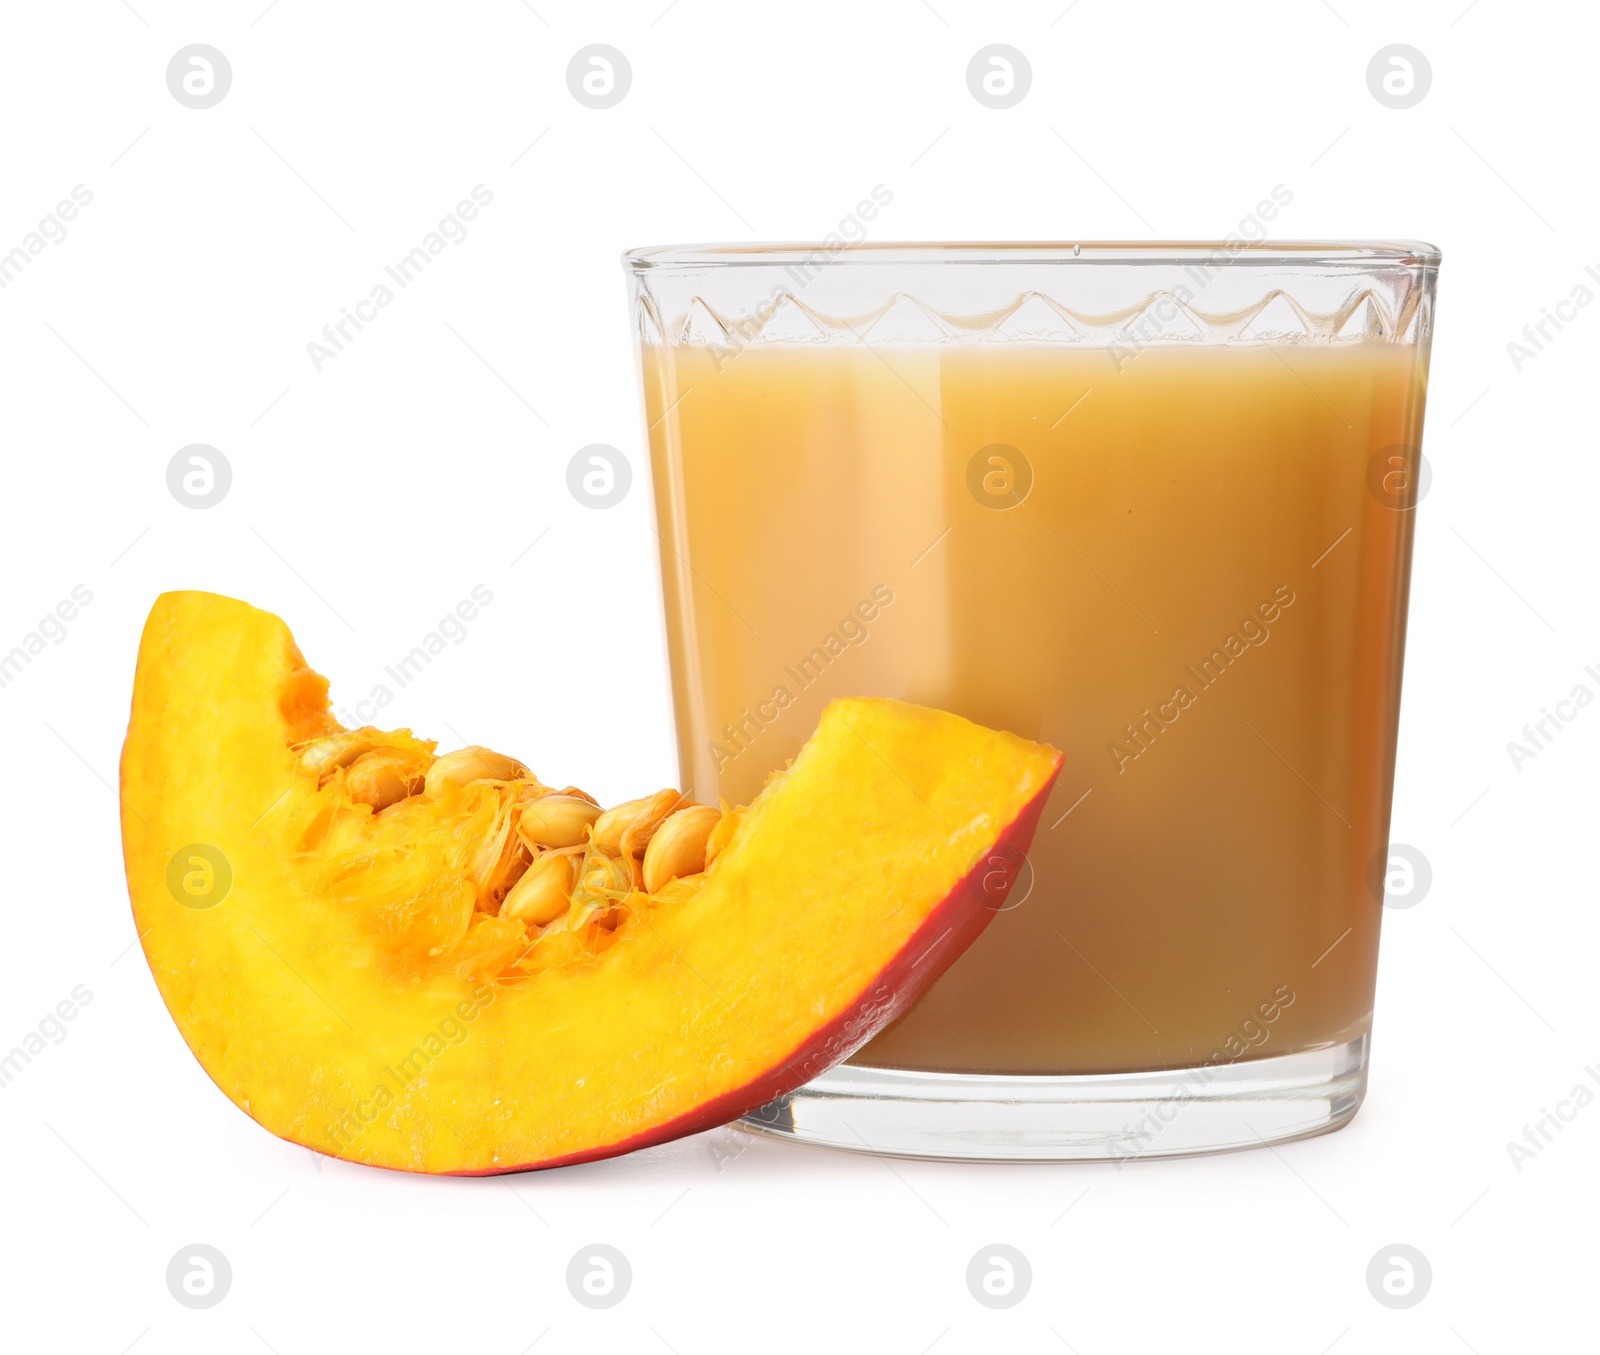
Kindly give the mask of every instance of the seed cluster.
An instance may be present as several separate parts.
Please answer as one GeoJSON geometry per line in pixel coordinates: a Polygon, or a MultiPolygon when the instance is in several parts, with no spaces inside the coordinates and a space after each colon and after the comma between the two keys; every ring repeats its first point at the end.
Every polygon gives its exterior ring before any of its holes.
{"type": "Polygon", "coordinates": [[[541,939],[567,933],[614,931],[628,914],[623,902],[635,895],[657,896],[675,881],[689,880],[705,872],[730,833],[737,812],[698,804],[672,788],[605,808],[579,788],[550,789],[519,761],[486,748],[471,746],[440,755],[407,733],[365,729],[331,734],[295,747],[300,769],[316,777],[319,790],[333,786],[351,806],[362,805],[374,826],[423,809],[430,802],[445,808],[459,800],[475,811],[462,817],[476,837],[467,851],[466,877],[475,893],[469,929],[528,941],[514,962],[526,970],[529,950],[541,939]]]}

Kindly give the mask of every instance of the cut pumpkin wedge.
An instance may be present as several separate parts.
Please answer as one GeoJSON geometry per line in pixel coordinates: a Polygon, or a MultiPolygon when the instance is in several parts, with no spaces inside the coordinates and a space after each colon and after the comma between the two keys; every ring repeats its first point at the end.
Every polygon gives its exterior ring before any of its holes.
{"type": "Polygon", "coordinates": [[[1056,750],[940,712],[879,698],[834,701],[799,754],[745,810],[693,805],[673,791],[604,809],[575,788],[552,789],[514,759],[479,748],[442,755],[407,731],[345,730],[329,715],[326,681],[308,668],[282,620],[231,598],[186,591],[158,599],[142,636],[122,772],[124,856],[136,927],[165,1005],[199,1063],[231,1100],[272,1133],[325,1154],[367,1164],[428,1173],[489,1174],[598,1159],[724,1123],[799,1085],[850,1054],[910,1004],[985,927],[1015,875],[1061,761],[1056,750]]]}

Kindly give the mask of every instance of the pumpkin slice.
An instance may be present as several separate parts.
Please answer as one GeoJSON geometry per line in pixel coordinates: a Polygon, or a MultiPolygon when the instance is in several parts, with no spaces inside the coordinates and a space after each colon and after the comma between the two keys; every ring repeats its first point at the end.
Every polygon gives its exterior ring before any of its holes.
{"type": "Polygon", "coordinates": [[[142,636],[122,772],[124,853],[135,922],[163,1000],[194,1055],[228,1098],[274,1134],[337,1158],[424,1173],[490,1174],[601,1158],[721,1124],[797,1086],[851,1053],[903,1010],[983,929],[1010,885],[1061,761],[1055,750],[942,713],[889,700],[843,699],[827,707],[815,736],[746,810],[693,805],[671,790],[604,811],[580,791],[548,787],[514,759],[479,748],[442,755],[407,731],[345,730],[329,715],[326,681],[307,667],[282,620],[227,597],[183,591],[158,598],[142,636]]]}

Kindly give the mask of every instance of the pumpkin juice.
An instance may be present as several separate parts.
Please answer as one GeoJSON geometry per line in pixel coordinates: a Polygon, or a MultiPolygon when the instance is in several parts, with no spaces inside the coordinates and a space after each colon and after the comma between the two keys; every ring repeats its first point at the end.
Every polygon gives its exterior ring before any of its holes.
{"type": "Polygon", "coordinates": [[[855,1064],[948,1072],[1078,1074],[1177,1068],[1305,1051],[1360,1037],[1370,1027],[1383,865],[1373,866],[1387,840],[1412,516],[1411,449],[1419,442],[1420,378],[1415,348],[1366,342],[1117,349],[1024,344],[649,346],[643,355],[682,780],[696,800],[745,802],[797,752],[828,700],[844,694],[898,697],[1055,745],[1066,761],[1004,911],[917,1004],[854,1057],[855,1064]]]}

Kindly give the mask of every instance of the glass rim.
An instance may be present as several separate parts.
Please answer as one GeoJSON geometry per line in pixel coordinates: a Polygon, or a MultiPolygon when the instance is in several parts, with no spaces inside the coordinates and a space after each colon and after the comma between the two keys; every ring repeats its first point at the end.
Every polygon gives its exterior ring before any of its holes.
{"type": "Polygon", "coordinates": [[[1057,264],[1181,265],[1203,263],[1210,267],[1288,266],[1438,267],[1442,256],[1438,246],[1415,240],[1263,240],[1216,239],[1179,241],[1033,241],[733,243],[640,247],[623,252],[623,266],[636,274],[658,270],[727,268],[804,263],[811,267],[826,266],[974,264],[982,265],[1057,264]]]}

